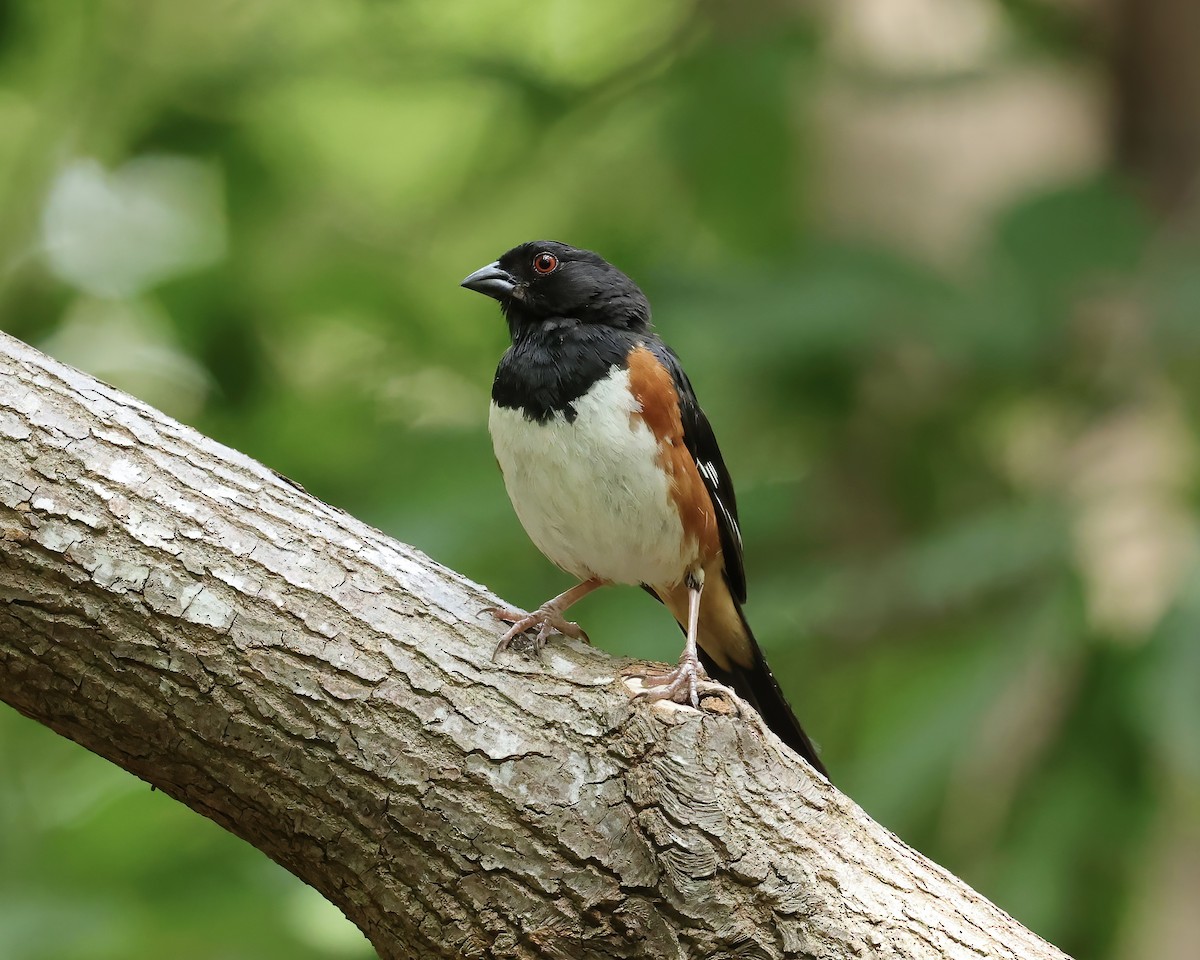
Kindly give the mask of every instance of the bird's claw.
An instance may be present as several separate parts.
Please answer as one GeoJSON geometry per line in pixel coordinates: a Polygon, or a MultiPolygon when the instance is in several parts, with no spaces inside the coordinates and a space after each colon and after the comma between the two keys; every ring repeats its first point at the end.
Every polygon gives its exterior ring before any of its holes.
{"type": "Polygon", "coordinates": [[[494,606],[490,606],[481,609],[476,616],[481,616],[486,614],[505,622],[514,623],[529,615],[525,612],[507,608],[494,606]]]}
{"type": "Polygon", "coordinates": [[[699,694],[702,688],[709,692],[709,688],[720,685],[711,683],[699,662],[684,656],[675,668],[664,673],[635,674],[641,679],[643,688],[636,696],[649,701],[668,700],[685,705],[689,704],[694,708],[699,709],[699,694]]]}
{"type": "Polygon", "coordinates": [[[481,611],[511,625],[499,641],[493,654],[493,658],[509,647],[515,638],[537,627],[537,631],[533,637],[534,652],[540,652],[552,634],[557,633],[570,638],[577,639],[590,644],[590,640],[584,630],[576,623],[565,620],[557,611],[540,608],[532,613],[526,613],[498,607],[491,607],[481,611]]]}

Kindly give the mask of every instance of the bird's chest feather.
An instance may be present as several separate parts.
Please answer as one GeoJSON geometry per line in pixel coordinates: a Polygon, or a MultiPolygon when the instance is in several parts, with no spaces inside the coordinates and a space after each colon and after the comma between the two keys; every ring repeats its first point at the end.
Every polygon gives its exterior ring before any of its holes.
{"type": "Polygon", "coordinates": [[[572,402],[570,414],[560,410],[538,422],[519,408],[492,403],[489,425],[496,454],[513,507],[534,544],[556,565],[581,578],[594,576],[615,582],[661,584],[680,581],[696,548],[686,543],[678,511],[671,497],[668,477],[662,468],[657,439],[639,416],[640,408],[629,388],[629,371],[615,366],[572,402]]]}

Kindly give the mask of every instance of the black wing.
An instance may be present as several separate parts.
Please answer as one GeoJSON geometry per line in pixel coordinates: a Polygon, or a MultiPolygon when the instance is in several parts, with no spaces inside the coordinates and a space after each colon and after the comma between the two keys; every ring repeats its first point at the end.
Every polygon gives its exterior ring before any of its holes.
{"type": "Polygon", "coordinates": [[[675,353],[660,340],[652,337],[646,345],[671,374],[679,399],[684,441],[696,464],[701,477],[713,503],[718,525],[725,566],[726,578],[731,592],[740,604],[746,601],[746,584],[743,560],[743,549],[734,488],[711,426],[675,353]]]}

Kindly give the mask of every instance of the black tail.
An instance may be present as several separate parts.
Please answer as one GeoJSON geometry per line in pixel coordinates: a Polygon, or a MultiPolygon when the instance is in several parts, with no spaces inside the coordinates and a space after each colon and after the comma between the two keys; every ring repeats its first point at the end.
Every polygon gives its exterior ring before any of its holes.
{"type": "Polygon", "coordinates": [[[813,767],[829,780],[828,774],[818,755],[815,747],[800,725],[743,617],[746,633],[751,639],[754,652],[754,663],[750,668],[734,664],[729,671],[719,668],[701,647],[698,652],[703,665],[711,678],[734,689],[739,696],[750,703],[760,714],[768,727],[783,741],[803,757],[813,767]]]}

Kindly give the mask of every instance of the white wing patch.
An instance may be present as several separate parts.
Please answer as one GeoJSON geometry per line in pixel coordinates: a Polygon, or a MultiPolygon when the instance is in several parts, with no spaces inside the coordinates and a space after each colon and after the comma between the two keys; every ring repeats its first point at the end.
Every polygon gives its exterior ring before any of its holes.
{"type": "Polygon", "coordinates": [[[721,487],[718,471],[713,462],[697,459],[696,464],[702,477],[707,483],[710,493],[710,498],[721,513],[728,528],[733,532],[739,552],[742,548],[742,539],[739,525],[725,505],[720,497],[721,487]]]}

